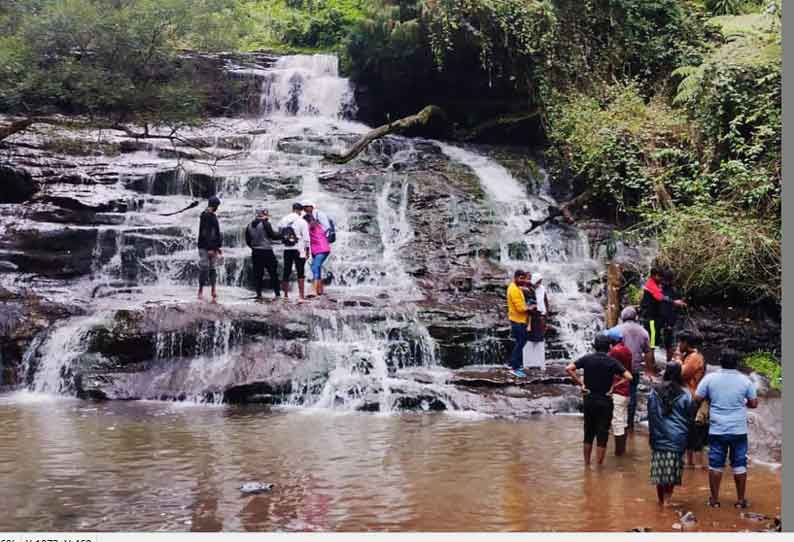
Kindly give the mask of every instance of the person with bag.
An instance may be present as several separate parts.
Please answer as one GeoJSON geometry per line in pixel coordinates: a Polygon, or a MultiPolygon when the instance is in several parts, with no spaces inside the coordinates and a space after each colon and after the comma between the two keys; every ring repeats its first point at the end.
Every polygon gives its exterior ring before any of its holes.
{"type": "Polygon", "coordinates": [[[322,266],[330,254],[331,248],[324,229],[317,219],[311,214],[306,213],[304,217],[308,224],[312,260],[311,267],[313,279],[313,286],[316,296],[321,296],[324,292],[324,285],[322,277],[322,266]]]}
{"type": "Polygon", "coordinates": [[[288,299],[289,285],[293,266],[296,270],[299,293],[299,304],[305,301],[305,264],[309,254],[309,236],[308,225],[302,217],[303,207],[302,203],[296,203],[292,207],[293,211],[282,219],[278,224],[280,237],[284,248],[284,262],[281,289],[284,293],[284,300],[288,299]]]}
{"type": "Polygon", "coordinates": [[[258,209],[254,220],[248,225],[245,231],[246,244],[251,248],[253,269],[257,301],[261,301],[265,270],[267,270],[270,279],[270,283],[276,298],[280,297],[280,292],[276,258],[272,246],[272,242],[281,238],[279,234],[273,228],[269,220],[269,212],[265,209],[258,209]]]}
{"type": "Polygon", "coordinates": [[[680,364],[672,363],[665,368],[662,383],[653,387],[648,399],[649,444],[651,449],[650,482],[656,485],[659,506],[669,505],[674,491],[674,487],[682,484],[683,458],[688,436],[690,421],[694,405],[692,396],[685,386],[682,377],[680,364]]]}
{"type": "MultiPolygon", "coordinates": [[[[681,355],[682,377],[687,388],[694,397],[698,386],[706,374],[706,367],[704,358],[697,348],[701,343],[701,336],[693,331],[685,330],[678,335],[678,351],[681,355]]],[[[708,401],[703,401],[696,416],[691,419],[686,451],[686,468],[706,468],[703,456],[703,449],[708,436],[708,416],[709,406],[708,401]]]]}
{"type": "Polygon", "coordinates": [[[327,241],[331,244],[335,243],[336,239],[336,226],[334,221],[328,215],[317,208],[316,204],[310,201],[303,202],[303,207],[304,213],[314,218],[323,228],[327,241]]]}

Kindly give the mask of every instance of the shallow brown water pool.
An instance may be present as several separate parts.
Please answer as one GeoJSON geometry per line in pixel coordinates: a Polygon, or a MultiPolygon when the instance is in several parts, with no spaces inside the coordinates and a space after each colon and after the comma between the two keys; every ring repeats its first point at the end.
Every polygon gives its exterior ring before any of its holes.
{"type": "MultiPolygon", "coordinates": [[[[16,393],[0,397],[0,481],[0,531],[317,531],[625,531],[638,527],[669,532],[679,516],[674,510],[658,510],[648,476],[647,436],[639,433],[631,442],[627,458],[609,458],[604,468],[585,470],[581,461],[581,418],[564,416],[512,421],[448,414],[374,415],[301,410],[271,412],[252,408],[208,407],[166,403],[93,403],[16,393]],[[238,488],[249,480],[275,483],[271,494],[244,496],[238,488]]],[[[732,483],[726,476],[722,510],[706,510],[707,472],[687,471],[675,499],[698,517],[697,530],[759,530],[763,525],[742,519],[730,505],[734,499],[732,483]]],[[[750,471],[748,496],[755,511],[773,516],[779,513],[781,489],[780,471],[754,464],[750,471]]]]}

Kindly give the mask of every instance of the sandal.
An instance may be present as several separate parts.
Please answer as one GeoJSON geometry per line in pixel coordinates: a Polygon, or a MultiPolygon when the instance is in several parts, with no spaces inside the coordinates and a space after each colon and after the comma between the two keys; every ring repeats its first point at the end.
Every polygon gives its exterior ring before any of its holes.
{"type": "Polygon", "coordinates": [[[707,503],[710,508],[720,508],[721,506],[719,501],[714,500],[710,497],[708,500],[708,503],[707,503]]]}
{"type": "Polygon", "coordinates": [[[745,499],[741,499],[743,500],[737,501],[734,505],[734,507],[738,509],[745,509],[749,508],[749,502],[745,499]]]}

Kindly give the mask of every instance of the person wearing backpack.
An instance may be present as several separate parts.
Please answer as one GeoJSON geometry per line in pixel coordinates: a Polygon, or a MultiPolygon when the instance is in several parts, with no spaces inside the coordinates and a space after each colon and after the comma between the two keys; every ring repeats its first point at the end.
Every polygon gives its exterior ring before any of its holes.
{"type": "Polygon", "coordinates": [[[324,285],[322,278],[322,265],[330,254],[331,251],[330,244],[327,238],[325,230],[318,220],[311,214],[307,213],[304,216],[308,224],[309,230],[310,246],[312,257],[311,267],[313,278],[313,285],[316,297],[323,295],[324,285]]]}
{"type": "Polygon", "coordinates": [[[325,233],[326,238],[332,245],[336,239],[336,233],[335,222],[326,214],[317,208],[315,203],[308,201],[303,203],[303,209],[306,214],[312,216],[322,227],[325,233]]]}
{"type": "Polygon", "coordinates": [[[272,245],[272,241],[280,239],[280,235],[273,228],[269,220],[269,212],[265,209],[258,209],[256,213],[256,217],[247,227],[245,231],[246,244],[252,249],[252,260],[257,301],[262,301],[262,291],[264,280],[264,271],[267,270],[270,279],[270,283],[276,298],[280,297],[280,290],[277,269],[277,262],[272,245]]]}
{"type": "Polygon", "coordinates": [[[296,270],[299,294],[299,302],[305,302],[305,265],[309,251],[309,235],[308,224],[302,217],[303,207],[302,203],[293,203],[292,212],[285,216],[278,224],[280,237],[284,248],[284,263],[281,287],[284,293],[284,298],[288,300],[289,284],[293,266],[296,270]]]}

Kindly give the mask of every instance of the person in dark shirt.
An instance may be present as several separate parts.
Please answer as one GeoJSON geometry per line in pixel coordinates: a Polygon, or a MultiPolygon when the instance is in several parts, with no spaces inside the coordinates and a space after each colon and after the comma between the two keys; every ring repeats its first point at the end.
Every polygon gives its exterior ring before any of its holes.
{"type": "Polygon", "coordinates": [[[277,268],[277,260],[272,247],[272,241],[280,239],[280,234],[274,230],[269,220],[269,210],[259,208],[256,212],[256,217],[247,227],[245,231],[246,244],[252,249],[252,259],[255,287],[257,296],[256,300],[261,302],[265,270],[267,270],[270,280],[270,284],[276,298],[280,297],[280,289],[277,268]]]}
{"type": "Polygon", "coordinates": [[[208,201],[207,209],[201,213],[197,245],[199,252],[199,283],[198,298],[203,300],[203,288],[209,284],[211,288],[211,294],[213,302],[217,301],[216,281],[217,277],[217,263],[222,253],[222,239],[218,220],[216,213],[221,201],[214,195],[208,201]]]}
{"type": "Polygon", "coordinates": [[[679,307],[685,307],[686,303],[681,299],[677,298],[676,292],[672,289],[672,272],[655,267],[651,271],[650,276],[643,288],[643,296],[641,300],[640,309],[644,326],[650,335],[650,345],[652,350],[660,343],[664,345],[668,363],[672,361],[674,350],[673,326],[675,322],[675,309],[679,307]]]}
{"type": "Polygon", "coordinates": [[[594,341],[595,353],[586,355],[575,362],[568,365],[566,371],[575,383],[581,388],[584,395],[583,405],[584,421],[584,435],[583,452],[585,465],[589,466],[591,462],[593,440],[597,440],[597,461],[599,465],[603,464],[606,454],[606,450],[613,411],[612,391],[615,376],[621,376],[627,381],[632,381],[632,374],[618,361],[606,353],[610,350],[610,339],[604,334],[598,334],[594,341]],[[577,369],[584,369],[584,383],[577,374],[577,369]]]}

